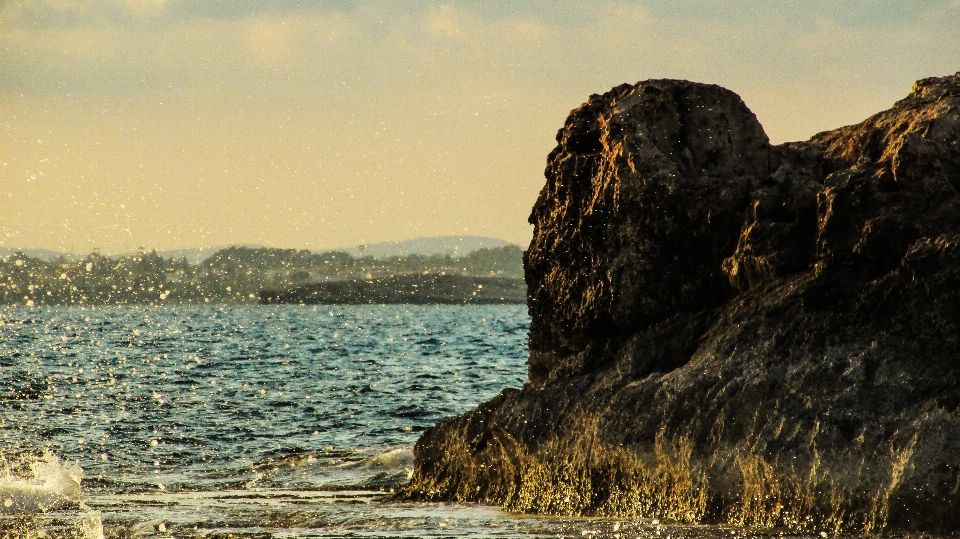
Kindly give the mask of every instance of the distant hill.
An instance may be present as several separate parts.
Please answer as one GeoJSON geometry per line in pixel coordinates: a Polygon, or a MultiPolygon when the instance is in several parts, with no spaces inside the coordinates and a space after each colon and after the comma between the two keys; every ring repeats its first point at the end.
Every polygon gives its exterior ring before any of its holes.
{"type": "Polygon", "coordinates": [[[427,256],[438,255],[463,256],[482,248],[494,248],[503,247],[511,243],[498,238],[475,236],[441,236],[435,237],[417,238],[403,241],[383,242],[346,248],[337,250],[346,252],[355,257],[371,256],[375,258],[385,258],[398,256],[421,255],[427,256]]]}
{"type": "MultiPolygon", "coordinates": [[[[435,255],[449,255],[453,257],[459,257],[484,248],[490,249],[510,245],[510,242],[498,238],[477,236],[442,236],[418,238],[403,241],[383,242],[336,249],[314,250],[315,254],[333,251],[345,252],[356,258],[371,256],[378,259],[401,256],[418,255],[428,256],[435,255]]],[[[157,255],[164,258],[186,259],[189,264],[195,265],[207,259],[216,253],[229,247],[244,247],[254,249],[265,248],[259,245],[244,244],[238,245],[156,251],[157,255]]],[[[76,262],[84,259],[88,255],[61,252],[43,249],[28,249],[0,248],[0,257],[7,257],[19,251],[30,257],[50,261],[54,260],[59,256],[63,256],[67,261],[76,262]]],[[[135,253],[117,253],[109,256],[120,257],[131,256],[135,253]]]]}
{"type": "Polygon", "coordinates": [[[0,257],[8,257],[18,252],[21,252],[28,257],[40,259],[46,261],[53,261],[62,256],[69,262],[76,262],[82,260],[85,256],[44,249],[27,249],[5,248],[0,248],[0,257]]]}
{"type": "MultiPolygon", "coordinates": [[[[40,259],[46,261],[53,261],[62,255],[68,262],[77,262],[85,259],[88,254],[67,253],[44,249],[32,249],[0,248],[0,258],[11,256],[17,252],[21,252],[28,257],[40,259]]],[[[195,265],[208,258],[217,252],[230,246],[219,246],[215,247],[157,251],[157,255],[164,258],[186,259],[188,263],[195,265]]],[[[119,253],[108,255],[115,258],[130,257],[136,253],[119,253]]],[[[256,248],[261,246],[244,244],[243,247],[256,248]]]]}
{"type": "MultiPolygon", "coordinates": [[[[345,252],[356,258],[367,256],[378,258],[415,255],[439,255],[462,256],[483,248],[496,248],[508,245],[511,243],[498,238],[475,236],[443,236],[419,238],[401,241],[385,242],[334,249],[312,250],[315,254],[332,251],[345,252]]],[[[232,246],[219,246],[206,248],[158,251],[157,254],[166,258],[185,258],[190,264],[198,264],[219,251],[232,246]]],[[[239,246],[255,249],[264,247],[257,245],[244,244],[239,246]]]]}
{"type": "MultiPolygon", "coordinates": [[[[166,258],[185,259],[189,263],[195,265],[209,258],[217,252],[232,246],[218,246],[216,247],[172,250],[157,251],[157,255],[166,258]]],[[[262,246],[249,244],[244,244],[239,246],[253,249],[262,248],[262,246]]]]}

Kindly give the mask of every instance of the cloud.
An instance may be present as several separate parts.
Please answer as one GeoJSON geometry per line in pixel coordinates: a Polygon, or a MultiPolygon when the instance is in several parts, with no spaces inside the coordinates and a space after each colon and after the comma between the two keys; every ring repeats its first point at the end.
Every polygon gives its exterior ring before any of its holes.
{"type": "Polygon", "coordinates": [[[171,0],[116,0],[126,11],[134,15],[144,17],[150,17],[157,16],[163,13],[164,9],[171,0]]]}
{"type": "Polygon", "coordinates": [[[167,6],[178,0],[10,0],[0,4],[0,25],[35,30],[70,27],[101,27],[105,25],[120,25],[160,16],[165,13],[167,6]]]}
{"type": "Polygon", "coordinates": [[[172,20],[219,19],[241,18],[255,16],[276,16],[307,15],[313,13],[332,11],[349,11],[358,9],[358,3],[342,0],[325,0],[321,2],[304,2],[297,0],[67,0],[0,0],[0,18],[6,23],[14,23],[37,27],[72,25],[85,25],[100,26],[107,23],[128,23],[144,18],[148,19],[161,17],[172,20]]]}
{"type": "MultiPolygon", "coordinates": [[[[348,0],[303,1],[299,0],[171,0],[167,11],[171,18],[184,19],[224,19],[269,16],[308,16],[315,13],[335,12],[348,12],[362,10],[367,2],[355,2],[348,0]]],[[[368,3],[380,7],[384,2],[368,3]]]]}
{"type": "Polygon", "coordinates": [[[640,5],[628,2],[610,2],[605,4],[598,5],[590,24],[580,27],[581,39],[587,42],[597,42],[602,43],[609,47],[622,46],[630,46],[640,40],[651,37],[655,30],[650,26],[654,21],[646,8],[640,5]]]}
{"type": "Polygon", "coordinates": [[[269,18],[252,18],[245,21],[243,34],[245,43],[250,53],[265,63],[271,65],[275,65],[288,62],[295,53],[294,49],[298,36],[298,29],[289,27],[286,21],[269,18]]]}
{"type": "Polygon", "coordinates": [[[876,3],[884,18],[901,22],[876,27],[826,2],[759,0],[748,7],[732,0],[695,3],[690,0],[611,1],[591,3],[530,2],[521,4],[381,0],[359,3],[232,0],[10,0],[0,5],[0,65],[4,66],[0,92],[65,91],[100,93],[134,93],[178,87],[247,95],[272,89],[277,93],[290,88],[333,96],[349,91],[403,93],[408,100],[430,95],[467,101],[479,96],[553,93],[555,99],[576,99],[619,83],[659,77],[687,78],[749,88],[761,81],[773,91],[778,87],[830,85],[876,71],[875,80],[920,64],[928,76],[958,56],[949,49],[960,39],[951,29],[958,23],[957,0],[929,1],[922,13],[905,16],[886,0],[851,0],[876,3]]]}
{"type": "Polygon", "coordinates": [[[456,41],[471,47],[468,53],[476,59],[485,56],[500,57],[526,53],[525,48],[541,44],[545,40],[556,37],[555,30],[538,17],[524,14],[493,17],[489,14],[462,8],[452,3],[429,8],[424,13],[424,27],[427,37],[443,41],[456,41]]]}
{"type": "Polygon", "coordinates": [[[829,18],[849,27],[888,27],[893,24],[909,23],[916,20],[925,11],[931,9],[935,10],[957,0],[927,0],[920,2],[897,0],[845,0],[841,2],[826,0],[755,0],[748,2],[737,0],[645,0],[644,5],[656,18],[669,18],[691,20],[708,20],[732,22],[754,21],[766,19],[782,19],[798,24],[806,24],[819,18],[829,18]]]}
{"type": "Polygon", "coordinates": [[[451,38],[455,38],[461,35],[463,27],[466,23],[465,18],[455,7],[453,4],[446,4],[429,10],[426,15],[426,22],[425,26],[429,34],[434,37],[451,38]]]}
{"type": "Polygon", "coordinates": [[[358,30],[354,21],[340,13],[312,14],[276,16],[262,15],[245,17],[231,22],[221,21],[218,25],[237,28],[242,38],[242,49],[223,52],[242,63],[247,59],[256,64],[275,69],[280,68],[298,70],[301,74],[322,69],[324,63],[329,66],[332,62],[330,53],[339,49],[347,38],[359,40],[358,30]]]}
{"type": "Polygon", "coordinates": [[[541,45],[544,41],[555,39],[556,35],[554,29],[548,26],[543,22],[536,18],[529,17],[525,18],[508,19],[500,23],[500,33],[504,42],[513,45],[541,45]]]}
{"type": "Polygon", "coordinates": [[[182,19],[166,17],[160,12],[179,2],[172,0],[116,0],[99,2],[51,3],[42,7],[36,4],[6,5],[0,15],[0,65],[4,65],[4,76],[0,78],[0,92],[60,91],[94,93],[122,93],[161,90],[171,87],[186,87],[234,85],[241,92],[245,85],[261,85],[256,76],[272,76],[278,68],[296,73],[298,77],[310,80],[327,73],[338,57],[343,64],[351,60],[341,49],[343,36],[352,35],[356,44],[364,41],[352,33],[357,25],[339,12],[316,12],[279,15],[248,15],[243,17],[182,19]],[[113,9],[111,17],[98,17],[108,9],[113,9]],[[326,63],[317,61],[323,55],[326,63]],[[117,16],[121,9],[125,17],[117,16]]]}

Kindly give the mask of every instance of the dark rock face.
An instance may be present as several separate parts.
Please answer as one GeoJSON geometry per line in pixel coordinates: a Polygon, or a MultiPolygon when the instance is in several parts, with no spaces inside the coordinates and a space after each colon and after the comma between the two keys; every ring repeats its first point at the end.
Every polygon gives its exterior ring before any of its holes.
{"type": "Polygon", "coordinates": [[[531,322],[528,384],[428,430],[417,444],[415,475],[403,494],[411,498],[489,501],[517,511],[658,517],[687,522],[725,522],[749,526],[862,531],[893,530],[960,531],[960,141],[960,73],[954,76],[920,80],[908,97],[862,123],[817,135],[808,141],[771,146],[755,117],[735,94],[716,86],[669,80],[647,81],[596,95],[571,113],[548,160],[545,186],[530,216],[536,230],[525,260],[531,322]]]}

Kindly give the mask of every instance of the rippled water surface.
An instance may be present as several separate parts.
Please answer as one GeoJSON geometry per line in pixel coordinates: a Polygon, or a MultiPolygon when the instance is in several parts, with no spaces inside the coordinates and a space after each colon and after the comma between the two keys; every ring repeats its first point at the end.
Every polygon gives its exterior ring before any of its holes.
{"type": "MultiPolygon", "coordinates": [[[[527,318],[523,306],[238,306],[232,307],[100,308],[10,308],[0,311],[0,449],[8,499],[21,505],[31,478],[27,465],[53,455],[64,468],[75,462],[82,468],[82,503],[102,516],[106,534],[184,532],[297,530],[293,535],[322,536],[366,526],[368,531],[416,528],[413,522],[437,520],[436,527],[456,513],[496,521],[500,512],[489,508],[454,509],[449,506],[413,506],[381,502],[385,490],[406,480],[412,464],[411,449],[421,431],[444,417],[466,411],[505,388],[523,385],[527,318]]],[[[22,518],[28,509],[8,505],[5,519],[22,518]]],[[[51,519],[50,512],[31,520],[51,519]]]]}
{"type": "Polygon", "coordinates": [[[528,317],[523,306],[235,306],[217,307],[8,308],[0,311],[0,537],[205,537],[209,538],[354,537],[732,537],[743,532],[716,528],[667,527],[657,522],[543,518],[507,514],[496,508],[475,505],[398,503],[389,500],[390,488],[407,480],[412,466],[412,447],[421,432],[444,417],[468,411],[506,387],[521,387],[524,381],[528,317]]]}

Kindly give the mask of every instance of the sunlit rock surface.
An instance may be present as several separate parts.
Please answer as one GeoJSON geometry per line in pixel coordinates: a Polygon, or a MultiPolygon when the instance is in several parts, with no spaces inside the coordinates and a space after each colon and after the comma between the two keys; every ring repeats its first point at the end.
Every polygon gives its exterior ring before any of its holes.
{"type": "Polygon", "coordinates": [[[526,257],[530,329],[529,383],[521,390],[507,390],[475,411],[445,421],[425,433],[417,444],[415,474],[403,494],[416,499],[490,501],[518,511],[558,514],[636,515],[677,520],[816,530],[960,530],[960,110],[960,73],[918,81],[909,96],[864,122],[817,135],[808,141],[772,146],[755,117],[737,95],[720,87],[677,80],[652,80],[598,94],[570,114],[548,159],[545,185],[530,217],[536,231],[526,257]]]}

